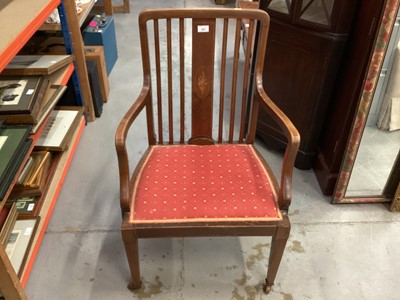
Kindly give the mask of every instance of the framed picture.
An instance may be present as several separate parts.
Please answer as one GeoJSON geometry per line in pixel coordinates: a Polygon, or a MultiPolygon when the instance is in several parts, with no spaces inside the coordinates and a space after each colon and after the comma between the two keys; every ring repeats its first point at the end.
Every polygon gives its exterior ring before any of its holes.
{"type": "Polygon", "coordinates": [[[68,87],[57,85],[52,85],[48,84],[48,88],[45,91],[43,97],[40,95],[35,104],[38,108],[38,109],[33,108],[31,114],[23,114],[19,113],[17,114],[13,113],[0,115],[0,120],[4,121],[8,124],[29,124],[33,125],[31,133],[35,134],[42,124],[50,112],[55,106],[67,88],[68,87]]]}
{"type": "Polygon", "coordinates": [[[32,218],[38,215],[40,203],[40,201],[39,201],[41,197],[33,196],[29,196],[27,197],[23,197],[10,199],[7,199],[7,203],[5,207],[10,207],[15,204],[19,219],[26,218],[32,218]]]}
{"type": "Polygon", "coordinates": [[[59,85],[51,85],[48,91],[47,91],[40,109],[40,113],[38,117],[37,122],[33,127],[32,129],[32,133],[35,134],[40,127],[54,108],[61,97],[64,93],[66,91],[67,87],[59,85]]]}
{"type": "Polygon", "coordinates": [[[7,75],[47,75],[51,74],[57,70],[70,63],[74,60],[74,55],[16,55],[11,61],[2,72],[2,74],[7,75]]]}
{"type": "Polygon", "coordinates": [[[29,219],[17,220],[11,233],[6,246],[5,250],[16,273],[21,276],[23,268],[27,258],[32,242],[34,236],[40,219],[39,216],[35,218],[29,219]]]}
{"type": "Polygon", "coordinates": [[[23,142],[27,140],[29,133],[31,129],[31,126],[8,125],[1,128],[0,129],[0,181],[4,181],[2,179],[6,173],[11,164],[13,164],[15,158],[19,153],[19,151],[22,146],[23,142]]]}
{"type": "Polygon", "coordinates": [[[46,170],[49,166],[50,159],[51,155],[49,151],[40,151],[36,152],[32,152],[20,175],[14,188],[14,189],[35,188],[39,188],[40,182],[44,181],[44,174],[48,174],[46,170]]]}
{"type": "Polygon", "coordinates": [[[9,190],[14,179],[24,160],[27,156],[32,144],[32,140],[28,136],[32,126],[26,126],[8,125],[0,127],[0,202],[9,190]]]}
{"type": "Polygon", "coordinates": [[[35,107],[36,102],[44,96],[45,90],[48,86],[48,82],[44,80],[44,77],[40,76],[12,76],[6,77],[0,76],[0,115],[9,114],[30,114],[35,113],[35,108],[39,111],[39,107],[35,107]]]}
{"type": "Polygon", "coordinates": [[[4,207],[1,209],[0,216],[0,244],[4,246],[5,246],[8,240],[17,218],[18,213],[17,212],[17,208],[16,204],[12,204],[11,206],[4,207]]]}
{"type": "Polygon", "coordinates": [[[83,113],[83,107],[59,107],[51,112],[50,117],[45,126],[39,138],[36,143],[35,148],[39,150],[60,151],[64,151],[67,147],[74,131],[78,125],[80,120],[83,113]]]}
{"type": "Polygon", "coordinates": [[[50,156],[51,156],[50,152],[46,151],[42,151],[38,152],[33,152],[30,156],[34,158],[33,167],[31,171],[24,182],[23,181],[23,185],[29,187],[33,186],[34,187],[38,186],[38,182],[42,181],[43,174],[43,170],[46,169],[46,165],[50,160],[50,156]]]}
{"type": "Polygon", "coordinates": [[[4,172],[2,177],[0,181],[1,182],[0,187],[0,198],[2,202],[3,202],[6,195],[10,190],[15,179],[22,165],[27,157],[29,153],[32,149],[32,144],[33,142],[30,138],[25,140],[16,152],[12,161],[7,167],[6,171],[4,172]]]}

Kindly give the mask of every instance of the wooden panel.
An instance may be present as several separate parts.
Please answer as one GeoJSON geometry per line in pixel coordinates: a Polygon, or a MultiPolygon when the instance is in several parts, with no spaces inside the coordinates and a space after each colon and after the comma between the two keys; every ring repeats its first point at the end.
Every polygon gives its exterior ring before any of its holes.
{"type": "Polygon", "coordinates": [[[27,299],[27,298],[18,278],[6,253],[3,246],[0,246],[0,289],[4,297],[8,299],[27,299]]]}
{"type": "Polygon", "coordinates": [[[212,138],[212,116],[213,94],[214,57],[215,37],[215,20],[207,19],[194,19],[192,25],[192,95],[192,139],[196,137],[203,137],[212,138]],[[208,51],[204,51],[204,49],[209,49],[208,51]]]}
{"type": "MultiPolygon", "coordinates": [[[[301,133],[302,141],[302,146],[306,142],[310,132],[312,120],[303,116],[310,115],[315,108],[314,102],[320,90],[316,89],[321,83],[322,76],[315,76],[324,72],[323,65],[320,63],[323,57],[318,57],[321,52],[321,47],[318,40],[302,36],[296,39],[296,33],[292,33],[291,28],[283,26],[275,26],[271,25],[271,30],[266,55],[264,77],[264,87],[267,93],[289,117],[301,133]]],[[[281,139],[283,138],[278,131],[275,135],[281,139]]]]}
{"type": "Polygon", "coordinates": [[[113,10],[113,12],[122,13],[130,13],[130,5],[129,0],[123,0],[123,4],[122,5],[112,6],[113,10]]]}
{"type": "Polygon", "coordinates": [[[109,94],[110,90],[107,71],[106,67],[106,63],[104,53],[103,46],[84,46],[85,59],[87,60],[91,60],[95,61],[99,77],[101,93],[105,102],[107,102],[109,98],[109,94]]]}
{"type": "MultiPolygon", "coordinates": [[[[332,35],[324,35],[305,30],[278,22],[271,22],[269,38],[264,67],[263,82],[266,92],[277,105],[287,114],[299,131],[301,136],[301,146],[296,162],[296,167],[302,169],[310,169],[317,151],[317,145],[328,106],[332,89],[334,84],[345,41],[342,36],[338,38],[332,35]]],[[[269,144],[277,148],[285,147],[286,141],[280,129],[273,122],[268,120],[267,114],[260,110],[257,133],[269,144]]]]}

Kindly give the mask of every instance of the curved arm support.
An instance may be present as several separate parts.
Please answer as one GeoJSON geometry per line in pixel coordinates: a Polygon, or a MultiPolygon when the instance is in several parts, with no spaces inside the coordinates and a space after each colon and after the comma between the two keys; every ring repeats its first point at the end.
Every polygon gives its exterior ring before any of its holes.
{"type": "Polygon", "coordinates": [[[287,139],[288,143],[285,152],[282,165],[280,188],[279,189],[278,201],[280,209],[287,211],[290,205],[292,196],[292,176],[295,160],[300,143],[300,134],[296,128],[290,120],[276,105],[267,95],[264,90],[262,83],[261,76],[257,76],[256,88],[257,86],[256,98],[275,122],[279,125],[287,139]]]}
{"type": "Polygon", "coordinates": [[[130,206],[129,201],[131,194],[130,177],[129,164],[129,160],[127,151],[126,146],[126,137],[131,125],[136,118],[146,105],[151,105],[151,101],[150,84],[145,83],[142,88],[141,92],[134,103],[127,112],[121,121],[117,129],[115,137],[115,143],[118,161],[120,182],[120,203],[122,212],[126,212],[130,210],[130,206]]]}

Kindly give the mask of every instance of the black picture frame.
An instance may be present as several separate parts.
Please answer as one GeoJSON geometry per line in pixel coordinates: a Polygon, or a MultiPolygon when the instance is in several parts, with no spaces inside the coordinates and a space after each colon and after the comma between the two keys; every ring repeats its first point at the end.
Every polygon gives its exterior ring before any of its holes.
{"type": "Polygon", "coordinates": [[[0,76],[0,115],[9,114],[30,114],[34,113],[35,103],[38,97],[42,93],[44,78],[43,76],[0,76]]]}

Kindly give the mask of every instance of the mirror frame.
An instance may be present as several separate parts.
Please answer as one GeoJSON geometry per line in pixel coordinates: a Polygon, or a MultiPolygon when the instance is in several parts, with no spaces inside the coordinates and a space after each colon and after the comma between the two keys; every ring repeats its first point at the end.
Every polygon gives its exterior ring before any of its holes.
{"type": "Polygon", "coordinates": [[[399,184],[395,193],[391,206],[390,210],[393,212],[400,212],[400,181],[399,184]]]}
{"type": "Polygon", "coordinates": [[[346,197],[345,195],[360,144],[377,84],[394,24],[397,16],[397,11],[399,7],[400,0],[387,0],[385,6],[380,22],[377,36],[375,40],[374,46],[360,97],[349,138],[347,144],[345,153],[342,162],[332,200],[332,203],[369,203],[390,202],[392,198],[387,198],[383,195],[359,197],[346,197]]]}

